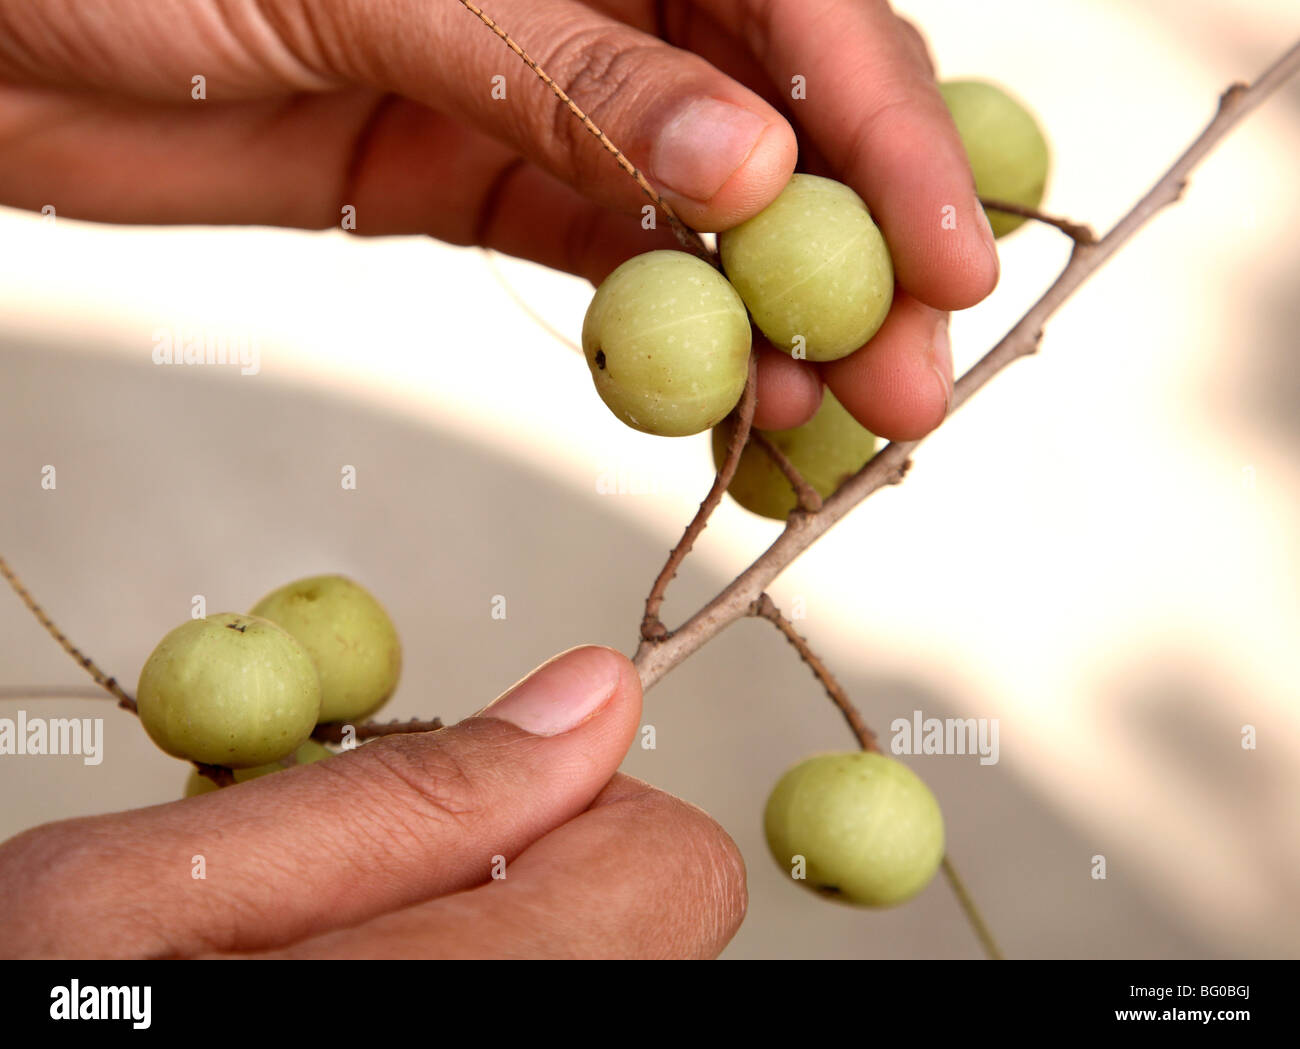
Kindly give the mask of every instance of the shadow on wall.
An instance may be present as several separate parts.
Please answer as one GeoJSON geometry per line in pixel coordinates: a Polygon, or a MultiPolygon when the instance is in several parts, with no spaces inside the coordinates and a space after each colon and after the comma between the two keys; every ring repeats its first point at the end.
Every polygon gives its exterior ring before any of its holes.
{"type": "MultiPolygon", "coordinates": [[[[387,715],[465,717],[552,653],[582,642],[630,649],[645,592],[672,537],[646,534],[595,496],[592,477],[542,477],[428,425],[220,368],[168,367],[0,342],[4,382],[0,418],[0,547],[66,632],[109,671],[130,682],[158,638],[189,615],[195,595],[203,595],[209,612],[247,608],[266,591],[302,574],[334,570],[357,577],[384,599],[402,630],[407,657],[403,684],[387,715]],[[56,466],[57,489],[41,490],[41,470],[56,466]],[[343,466],[356,467],[357,490],[340,487],[343,466]]],[[[778,774],[810,752],[851,747],[851,738],[797,657],[765,622],[735,625],[648,696],[645,720],[657,729],[653,751],[634,746],[624,768],[705,808],[733,834],[749,861],[750,917],[728,952],[731,957],[975,957],[978,949],[941,879],[911,905],[878,914],[844,908],[794,888],[768,857],[761,835],[761,806],[778,774]]],[[[1078,833],[1015,775],[1015,725],[1002,723],[1002,763],[985,768],[972,756],[911,758],[945,806],[951,852],[1008,952],[1019,957],[1214,956],[1252,953],[1265,938],[1246,928],[1235,942],[1207,942],[1107,845],[1078,833]],[[1093,882],[1089,857],[1109,853],[1113,877],[1093,882]]],[[[0,762],[0,794],[15,801],[0,817],[3,837],[47,820],[167,801],[179,795],[183,766],[155,750],[126,714],[80,702],[107,720],[106,758],[95,768],[71,759],[7,758],[0,762]]],[[[77,671],[14,599],[0,599],[0,686],[84,684],[77,671]]],[[[879,732],[916,709],[945,718],[959,705],[919,684],[913,668],[893,668],[874,677],[844,666],[841,678],[879,732]]],[[[723,584],[696,560],[672,590],[670,613],[696,607],[723,584]]]]}

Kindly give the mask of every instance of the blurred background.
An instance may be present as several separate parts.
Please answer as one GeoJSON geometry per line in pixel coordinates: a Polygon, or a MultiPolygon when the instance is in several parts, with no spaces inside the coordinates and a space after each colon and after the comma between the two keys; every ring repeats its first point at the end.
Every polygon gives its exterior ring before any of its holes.
{"type": "MultiPolygon", "coordinates": [[[[1000,762],[983,767],[975,756],[909,757],[945,807],[950,853],[1011,957],[1295,957],[1300,939],[1300,684],[1300,311],[1299,84],[1293,83],[1235,132],[1194,176],[1188,193],[1097,274],[1050,323],[1040,354],[1003,374],[919,451],[908,482],[871,500],[794,565],[773,589],[879,731],[911,715],[999,718],[1000,762]],[[1093,879],[1093,856],[1106,857],[1106,880],[1093,879]]],[[[209,611],[244,609],[280,583],[318,571],[352,574],[389,605],[408,651],[403,684],[384,717],[464,717],[556,651],[586,641],[633,651],[645,591],[712,478],[707,436],[664,441],[625,430],[595,396],[584,362],[519,305],[576,339],[591,288],[577,279],[417,237],[376,239],[264,229],[113,228],[0,211],[0,549],[69,636],[130,688],[152,647],[204,595],[209,611]],[[261,371],[155,366],[157,329],[202,329],[258,339],[261,371]],[[357,490],[340,489],[342,466],[356,466],[357,490]],[[40,488],[44,465],[57,466],[57,490],[40,488]]],[[[1300,8],[1288,0],[1061,0],[1055,3],[912,0],[896,5],[927,33],[943,76],[994,77],[1033,105],[1053,142],[1055,166],[1045,208],[1107,229],[1203,127],[1227,83],[1253,78],[1300,32],[1300,8]]],[[[752,905],[727,957],[978,957],[978,948],[942,878],[911,904],[883,913],[850,910],[791,887],[762,844],[761,806],[780,772],[813,751],[850,748],[853,741],[810,675],[767,623],[742,622],[681,667],[646,697],[658,747],[630,753],[624,769],[705,808],[729,830],[748,859],[752,905]]],[[[0,756],[0,839],[42,822],[177,799],[188,769],[151,746],[135,719],[86,693],[87,680],[7,591],[0,592],[0,716],[104,717],[105,761],[89,768],[77,757],[0,756]]],[[[1002,283],[989,301],[953,320],[959,372],[992,345],[1064,265],[1069,243],[1052,230],[1027,226],[1002,243],[1002,283]]],[[[669,597],[670,624],[691,613],[762,551],[779,527],[724,504],[669,597]]]]}

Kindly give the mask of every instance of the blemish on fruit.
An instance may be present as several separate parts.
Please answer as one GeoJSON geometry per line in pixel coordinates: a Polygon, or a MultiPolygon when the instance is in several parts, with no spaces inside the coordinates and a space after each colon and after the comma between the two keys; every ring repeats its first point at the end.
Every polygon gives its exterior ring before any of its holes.
{"type": "Polygon", "coordinates": [[[606,366],[606,358],[603,350],[598,350],[595,355],[594,360],[599,370],[604,370],[606,366]]]}

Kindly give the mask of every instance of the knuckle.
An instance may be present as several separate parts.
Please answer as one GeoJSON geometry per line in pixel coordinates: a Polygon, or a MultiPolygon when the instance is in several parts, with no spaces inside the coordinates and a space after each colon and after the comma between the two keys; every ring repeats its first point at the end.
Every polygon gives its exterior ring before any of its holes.
{"type": "MultiPolygon", "coordinates": [[[[551,71],[555,82],[596,125],[609,132],[604,123],[616,106],[634,108],[643,78],[637,74],[643,58],[661,45],[653,41],[639,43],[629,39],[628,32],[603,26],[581,26],[561,35],[540,65],[551,71]]],[[[590,176],[610,160],[593,139],[593,132],[557,99],[549,111],[549,134],[559,154],[579,176],[590,176]]]]}
{"type": "Polygon", "coordinates": [[[352,762],[320,763],[321,769],[330,766],[335,774],[361,780],[365,791],[382,794],[386,803],[385,818],[417,824],[432,822],[466,827],[483,811],[483,802],[476,778],[452,746],[429,746],[428,742],[415,737],[393,736],[366,745],[367,760],[352,762]]]}

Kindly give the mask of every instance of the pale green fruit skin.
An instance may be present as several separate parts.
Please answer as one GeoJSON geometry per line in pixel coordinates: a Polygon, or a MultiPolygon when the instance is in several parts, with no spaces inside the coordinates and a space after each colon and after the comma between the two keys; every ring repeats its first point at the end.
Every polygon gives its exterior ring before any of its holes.
{"type": "Polygon", "coordinates": [[[764,819],[767,841],[773,856],[787,873],[793,869],[792,858],[801,854],[806,859],[806,887],[858,906],[883,907],[899,904],[918,894],[932,879],[945,853],[944,824],[938,803],[924,782],[902,763],[878,753],[854,752],[816,755],[784,773],[769,798],[764,819]]]}
{"type": "MultiPolygon", "coordinates": [[[[1027,108],[997,85],[979,80],[953,80],[939,84],[940,91],[950,111],[970,161],[978,194],[989,199],[1006,201],[1037,209],[1043,200],[1049,168],[1049,148],[1040,126],[1027,108]]],[[[1001,237],[1021,226],[1026,218],[990,210],[987,215],[995,236],[1001,237]]]]}
{"type": "Polygon", "coordinates": [[[864,202],[852,189],[834,180],[797,173],[774,202],[753,218],[719,235],[718,243],[724,270],[744,301],[760,330],[775,346],[792,355],[796,336],[803,336],[806,358],[815,361],[836,360],[856,351],[876,333],[889,313],[894,291],[893,267],[888,247],[864,202]]]}
{"type": "MultiPolygon", "coordinates": [[[[877,439],[855,420],[827,389],[820,407],[811,420],[801,426],[786,430],[761,432],[785,455],[823,499],[830,497],[841,483],[860,469],[874,454],[877,439]]],[[[743,452],[728,492],[743,507],[762,516],[784,521],[797,505],[797,498],[790,483],[768,454],[754,443],[750,443],[743,452]]],[[[715,469],[722,466],[730,436],[730,424],[724,423],[713,430],[712,441],[715,469]]]]}
{"type": "Polygon", "coordinates": [[[582,345],[598,394],[618,419],[636,430],[660,436],[686,436],[704,431],[725,417],[740,399],[746,381],[752,331],[743,301],[725,278],[704,261],[680,251],[656,250],[635,257],[621,264],[597,289],[583,321],[582,345]]]}
{"type": "Polygon", "coordinates": [[[190,761],[235,768],[249,768],[280,760],[303,744],[314,728],[320,711],[321,692],[316,670],[305,648],[274,623],[251,615],[222,613],[183,623],[164,637],[143,666],[136,697],[139,717],[150,738],[165,752],[190,761]]]}
{"type": "Polygon", "coordinates": [[[341,575],[322,575],[296,580],[266,595],[253,608],[251,613],[276,623],[293,636],[307,650],[318,671],[321,691],[320,719],[321,723],[350,721],[370,714],[391,696],[400,678],[402,662],[401,644],[395,626],[383,606],[364,587],[341,575]]]}
{"type": "MultiPolygon", "coordinates": [[[[276,762],[252,768],[234,770],[233,777],[237,784],[272,773],[321,760],[333,756],[334,752],[322,744],[310,739],[289,756],[276,762]]],[[[218,789],[215,783],[195,770],[191,770],[185,785],[184,795],[186,798],[214,791],[218,789]]]]}

